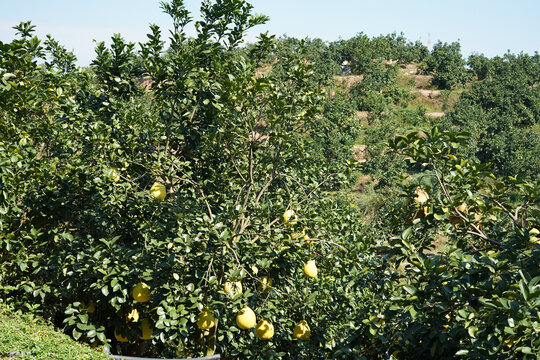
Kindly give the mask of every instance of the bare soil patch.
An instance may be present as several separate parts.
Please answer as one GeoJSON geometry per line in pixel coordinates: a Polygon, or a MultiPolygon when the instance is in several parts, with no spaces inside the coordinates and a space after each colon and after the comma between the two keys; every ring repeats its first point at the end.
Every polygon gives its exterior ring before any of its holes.
{"type": "Polygon", "coordinates": [[[353,85],[351,84],[357,83],[362,81],[364,77],[363,75],[350,75],[348,76],[334,76],[334,80],[335,80],[337,85],[343,88],[348,89],[353,85]]]}
{"type": "Polygon", "coordinates": [[[425,113],[425,116],[432,118],[440,118],[445,116],[445,113],[443,112],[429,112],[425,113]]]}
{"type": "Polygon", "coordinates": [[[352,149],[354,158],[360,163],[363,163],[367,161],[366,156],[366,150],[367,146],[365,145],[356,145],[352,147],[352,149]]]}
{"type": "Polygon", "coordinates": [[[419,97],[434,99],[441,96],[441,91],[439,90],[431,90],[421,89],[419,90],[411,90],[411,93],[414,94],[418,94],[421,96],[419,97]]]}

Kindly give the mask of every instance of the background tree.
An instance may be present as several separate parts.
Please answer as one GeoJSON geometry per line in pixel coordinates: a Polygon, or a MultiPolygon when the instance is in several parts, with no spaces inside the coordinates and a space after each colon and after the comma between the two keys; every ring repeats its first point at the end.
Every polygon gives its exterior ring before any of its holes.
{"type": "Polygon", "coordinates": [[[447,43],[443,43],[439,40],[434,46],[429,57],[425,60],[426,64],[426,70],[434,73],[432,83],[441,89],[450,89],[453,87],[463,87],[468,80],[467,74],[465,70],[465,62],[462,57],[460,50],[460,46],[459,42],[447,43]]]}

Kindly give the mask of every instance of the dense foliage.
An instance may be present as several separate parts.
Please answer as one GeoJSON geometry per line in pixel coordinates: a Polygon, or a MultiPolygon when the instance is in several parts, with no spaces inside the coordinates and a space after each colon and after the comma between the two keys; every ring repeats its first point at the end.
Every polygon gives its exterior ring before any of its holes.
{"type": "Polygon", "coordinates": [[[432,81],[434,85],[441,89],[448,89],[465,85],[468,79],[468,75],[464,67],[465,63],[460,51],[461,47],[458,41],[450,44],[438,41],[434,46],[431,53],[425,60],[426,70],[435,73],[432,81]]]}
{"type": "Polygon", "coordinates": [[[407,40],[402,33],[398,35],[395,33],[389,35],[370,38],[365,33],[360,33],[355,36],[346,40],[341,40],[331,44],[332,51],[336,60],[350,62],[353,73],[358,74],[362,74],[367,68],[372,60],[395,60],[402,63],[421,62],[428,56],[429,52],[426,46],[417,40],[414,44],[407,40]]]}
{"type": "Polygon", "coordinates": [[[357,104],[358,110],[371,112],[378,115],[388,108],[388,105],[395,105],[406,100],[408,94],[402,88],[398,87],[396,80],[397,74],[397,70],[395,66],[387,65],[378,62],[370,63],[363,75],[362,81],[353,85],[351,89],[351,95],[357,104]]]}
{"type": "MultiPolygon", "coordinates": [[[[537,129],[540,119],[540,58],[537,53],[535,56],[506,54],[503,58],[483,59],[484,65],[480,68],[475,65],[474,71],[482,81],[474,82],[469,90],[463,94],[448,120],[455,128],[471,132],[473,141],[467,145],[467,152],[484,162],[491,162],[496,166],[498,174],[507,176],[520,174],[536,179],[540,174],[540,134],[537,129]]],[[[477,56],[473,61],[478,62],[477,56]]]]}
{"type": "Polygon", "coordinates": [[[453,358],[534,359],[540,350],[539,194],[537,146],[525,146],[538,137],[538,56],[507,56],[503,59],[470,58],[475,79],[439,131],[420,109],[404,109],[408,92],[398,85],[398,68],[389,59],[405,62],[426,62],[446,87],[461,86],[467,77],[458,44],[438,44],[430,56],[425,47],[395,34],[369,39],[365,34],[333,43],[261,35],[257,43],[241,48],[245,31],[267,20],[243,0],[204,1],[193,38],[184,29],[193,21],[181,0],[161,4],[174,23],[167,46],[159,27],[151,24],[147,42],[137,46],[114,34],[110,47],[98,42],[95,59],[89,69],[75,66],[75,57],[52,38],[38,40],[29,21],[16,26],[17,39],[0,47],[0,301],[48,317],[75,339],[118,353],[164,357],[190,357],[220,353],[223,359],[263,358],[268,359],[449,359],[453,358]],[[349,187],[360,170],[372,177],[378,191],[387,195],[371,223],[362,217],[362,207],[351,196],[349,187]],[[364,78],[348,90],[336,88],[333,79],[344,59],[364,78]],[[246,305],[273,326],[273,331],[253,329],[236,319],[246,305]],[[360,136],[365,136],[367,163],[353,162],[350,150],[360,136]],[[356,110],[368,111],[369,128],[363,131],[356,110]],[[410,131],[424,125],[430,130],[410,131]]]}

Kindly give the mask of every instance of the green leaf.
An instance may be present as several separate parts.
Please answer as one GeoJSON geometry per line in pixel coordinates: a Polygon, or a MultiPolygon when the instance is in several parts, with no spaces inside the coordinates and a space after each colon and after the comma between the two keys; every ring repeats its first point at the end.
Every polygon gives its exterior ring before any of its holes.
{"type": "Polygon", "coordinates": [[[415,295],[417,293],[417,289],[414,287],[410,285],[403,285],[403,288],[411,295],[415,295]]]}
{"type": "Polygon", "coordinates": [[[403,231],[402,235],[402,239],[406,239],[405,240],[410,237],[410,236],[412,232],[412,228],[410,227],[408,228],[407,229],[403,231]]]}

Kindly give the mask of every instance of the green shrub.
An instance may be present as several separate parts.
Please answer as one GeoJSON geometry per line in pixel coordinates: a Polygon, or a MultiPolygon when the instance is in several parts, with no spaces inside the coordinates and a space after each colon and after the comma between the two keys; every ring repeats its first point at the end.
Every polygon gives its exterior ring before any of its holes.
{"type": "MultiPolygon", "coordinates": [[[[326,186],[339,187],[346,179],[347,164],[329,167],[311,146],[318,132],[322,93],[312,87],[312,65],[296,53],[281,59],[282,75],[254,76],[261,53],[272,47],[272,38],[265,36],[250,54],[237,50],[245,31],[266,19],[252,14],[249,3],[234,0],[203,4],[196,37],[188,37],[183,29],[191,20],[181,0],[162,5],[175,24],[167,51],[158,26],[151,26],[147,41],[136,54],[134,46],[115,34],[110,49],[99,43],[91,69],[79,69],[60,47],[43,48],[28,22],[17,27],[20,37],[1,46],[2,103],[0,129],[4,135],[0,149],[0,297],[18,308],[29,307],[49,318],[58,318],[72,338],[89,343],[97,342],[116,352],[136,352],[163,357],[188,357],[219,352],[225,358],[328,358],[336,348],[332,340],[342,334],[347,285],[361,266],[355,255],[366,248],[356,210],[341,198],[328,196],[326,186]],[[275,325],[275,337],[268,342],[257,339],[254,331],[239,330],[235,323],[236,314],[245,304],[275,325]],[[219,321],[208,333],[197,328],[197,316],[203,307],[211,308],[219,321]],[[291,336],[296,322],[306,319],[313,332],[309,341],[296,341],[291,336]],[[151,287],[150,302],[136,302],[131,290],[141,281],[151,287]],[[303,275],[303,265],[311,259],[316,261],[321,276],[311,280],[303,275]],[[227,281],[242,281],[243,292],[232,297],[222,289],[227,281]],[[147,319],[153,329],[152,340],[140,340],[142,319],[147,319]],[[273,277],[273,291],[261,291],[261,275],[273,277]],[[166,188],[165,198],[153,196],[150,188],[157,182],[166,188]],[[292,208],[298,217],[294,225],[284,222],[281,215],[292,208]],[[148,90],[141,89],[136,82],[142,73],[150,84],[148,90]],[[126,318],[136,309],[140,320],[126,318]],[[44,62],[50,56],[58,61],[44,62]]],[[[344,134],[344,142],[348,145],[354,134],[344,134]]]]}
{"type": "Polygon", "coordinates": [[[454,87],[464,87],[468,79],[468,75],[465,70],[465,63],[460,52],[460,46],[459,42],[456,42],[449,44],[438,41],[434,46],[430,55],[425,60],[426,66],[426,70],[435,73],[435,74],[431,82],[440,89],[450,89],[454,87]]]}
{"type": "Polygon", "coordinates": [[[389,105],[397,104],[406,99],[408,95],[406,91],[397,85],[397,68],[394,66],[387,66],[381,63],[377,62],[370,64],[363,75],[362,81],[354,84],[351,88],[350,92],[352,97],[356,102],[359,110],[364,111],[369,111],[378,114],[382,113],[389,105]]]}
{"type": "Polygon", "coordinates": [[[497,58],[489,60],[490,68],[490,74],[485,80],[473,83],[470,89],[465,91],[460,98],[453,111],[448,114],[448,126],[456,129],[469,131],[472,135],[472,140],[464,149],[469,155],[474,156],[484,162],[492,162],[496,167],[497,174],[508,176],[525,175],[531,178],[537,177],[540,164],[538,132],[533,128],[539,123],[540,115],[540,90],[537,85],[540,66],[537,58],[522,54],[517,56],[508,54],[503,58],[497,58]]]}

